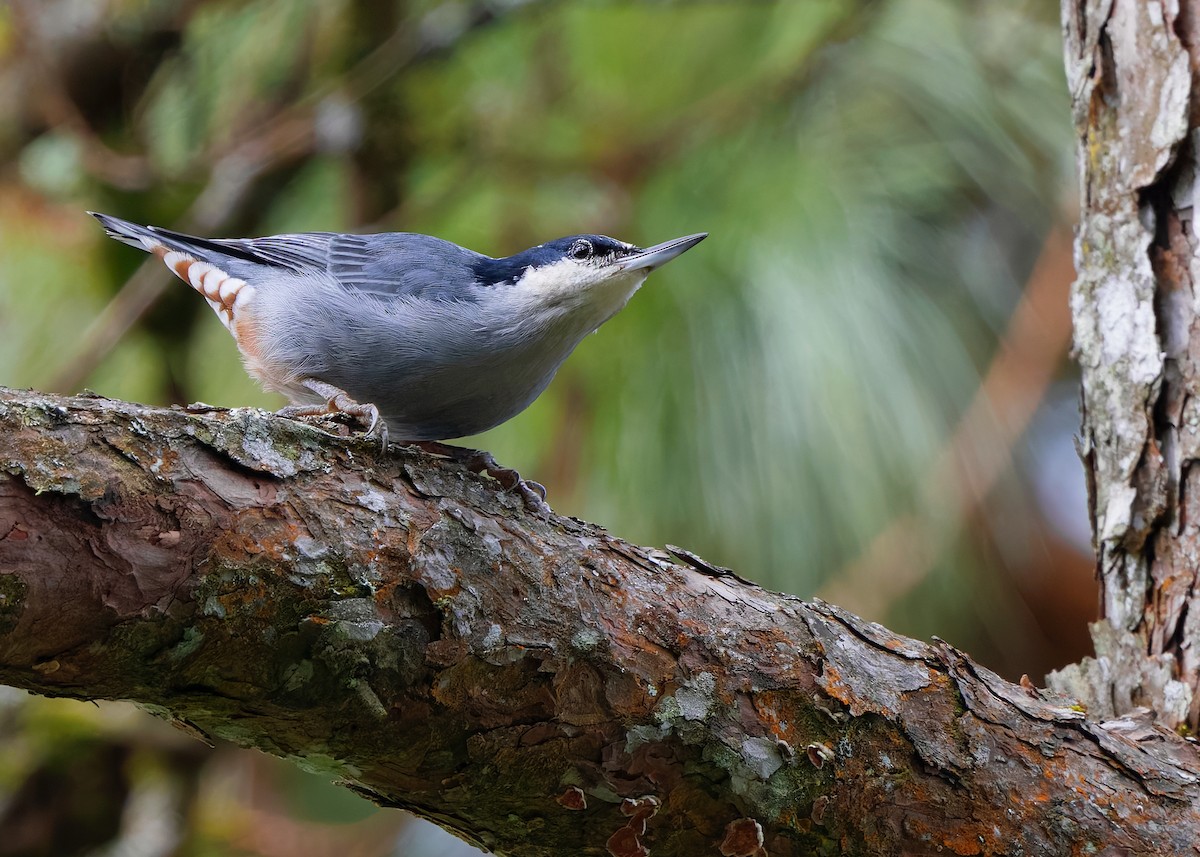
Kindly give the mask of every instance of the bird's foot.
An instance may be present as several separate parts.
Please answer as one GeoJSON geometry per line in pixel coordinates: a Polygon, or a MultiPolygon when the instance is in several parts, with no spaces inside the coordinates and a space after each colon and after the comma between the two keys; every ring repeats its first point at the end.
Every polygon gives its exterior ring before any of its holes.
{"type": "Polygon", "coordinates": [[[278,411],[278,415],[295,419],[312,420],[323,419],[333,415],[344,414],[351,417],[364,428],[363,436],[369,439],[376,439],[380,442],[382,450],[386,452],[388,445],[388,435],[386,423],[381,417],[377,406],[371,403],[360,403],[353,399],[344,391],[330,384],[312,379],[305,379],[302,384],[326,400],[324,404],[308,405],[289,405],[278,411]]]}
{"type": "Polygon", "coordinates": [[[409,444],[431,454],[452,459],[474,473],[483,473],[498,481],[504,490],[518,492],[529,511],[548,517],[551,511],[545,501],[546,495],[546,488],[538,482],[522,479],[519,473],[514,469],[501,466],[490,452],[454,446],[435,441],[419,441],[409,444]]]}

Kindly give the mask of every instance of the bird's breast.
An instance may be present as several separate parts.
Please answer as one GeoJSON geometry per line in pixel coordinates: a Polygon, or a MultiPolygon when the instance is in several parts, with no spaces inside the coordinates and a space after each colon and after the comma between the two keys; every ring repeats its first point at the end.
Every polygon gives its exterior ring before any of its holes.
{"type": "Polygon", "coordinates": [[[257,362],[268,368],[255,374],[272,379],[274,388],[293,396],[296,388],[287,380],[308,376],[336,385],[359,401],[377,404],[395,437],[415,440],[452,438],[482,432],[518,414],[535,400],[579,342],[617,309],[598,304],[549,306],[518,294],[492,296],[492,300],[465,302],[338,294],[325,296],[269,293],[260,288],[255,307],[257,362]]]}

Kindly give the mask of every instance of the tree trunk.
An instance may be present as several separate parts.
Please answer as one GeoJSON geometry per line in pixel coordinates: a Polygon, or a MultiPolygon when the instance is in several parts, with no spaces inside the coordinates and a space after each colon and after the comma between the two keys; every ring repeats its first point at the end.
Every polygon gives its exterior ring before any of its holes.
{"type": "Polygon", "coordinates": [[[1200,762],[1190,744],[1143,718],[1096,723],[1069,701],[1005,682],[947,645],[906,640],[833,607],[765,591],[678,548],[669,553],[630,545],[578,520],[535,517],[483,478],[415,452],[386,455],[370,444],[329,438],[309,427],[253,411],[182,412],[7,391],[0,404],[0,681],[39,692],[81,698],[128,698],[194,732],[265,750],[338,778],[380,804],[410,809],[493,851],[526,855],[681,855],[1190,853],[1200,849],[1200,762]]]}
{"type": "Polygon", "coordinates": [[[1194,395],[1200,375],[1200,326],[1196,322],[1197,243],[1193,213],[1197,149],[1198,3],[1145,0],[1063,0],[1067,71],[1079,141],[1082,208],[1076,247],[1078,276],[1072,293],[1076,351],[1082,368],[1084,422],[1080,447],[1088,477],[1098,574],[1102,587],[1102,618],[1092,629],[1098,657],[1052,676],[1051,686],[1084,699],[1093,713],[1106,718],[1147,705],[1170,728],[1195,730],[1200,716],[1200,651],[1193,645],[1200,637],[1200,467],[1200,401],[1194,395]]]}

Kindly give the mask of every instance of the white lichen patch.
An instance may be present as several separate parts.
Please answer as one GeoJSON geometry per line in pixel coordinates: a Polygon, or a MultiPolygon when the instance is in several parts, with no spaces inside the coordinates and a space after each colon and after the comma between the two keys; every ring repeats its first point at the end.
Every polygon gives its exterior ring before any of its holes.
{"type": "Polygon", "coordinates": [[[264,426],[260,429],[256,422],[247,425],[241,446],[244,453],[262,469],[275,475],[286,478],[296,475],[298,471],[296,463],[279,451],[276,443],[264,426]]]}
{"type": "Polygon", "coordinates": [[[670,732],[670,725],[665,723],[658,726],[644,725],[637,725],[628,729],[626,733],[626,752],[631,753],[638,747],[644,744],[656,743],[664,739],[670,732]]]}
{"type": "Polygon", "coordinates": [[[388,507],[388,502],[386,497],[381,492],[369,488],[354,495],[354,499],[357,504],[371,511],[378,513],[384,512],[388,507]]]}
{"type": "Polygon", "coordinates": [[[746,765],[761,779],[765,781],[773,774],[783,766],[783,760],[775,739],[763,737],[746,738],[742,743],[741,752],[742,758],[746,765]]]}
{"type": "Polygon", "coordinates": [[[584,627],[575,632],[572,637],[570,643],[572,648],[576,651],[582,653],[586,653],[595,650],[600,644],[603,638],[601,634],[593,628],[588,627],[584,627]]]}
{"type": "Polygon", "coordinates": [[[481,646],[484,651],[494,650],[504,645],[504,635],[503,630],[500,625],[493,623],[489,627],[481,642],[481,646]]]}
{"type": "Polygon", "coordinates": [[[1102,541],[1120,538],[1128,529],[1131,523],[1133,505],[1137,497],[1137,492],[1131,485],[1116,484],[1109,487],[1103,507],[1098,509],[1098,526],[1102,541]]]}
{"type": "Polygon", "coordinates": [[[675,693],[675,699],[678,705],[680,714],[685,720],[694,721],[704,720],[708,715],[714,703],[715,678],[712,673],[702,672],[691,679],[675,693]]]}
{"type": "Polygon", "coordinates": [[[327,618],[334,620],[333,629],[345,639],[355,642],[368,642],[378,636],[387,626],[378,616],[373,600],[368,598],[347,598],[332,602],[326,611],[327,618]]]}
{"type": "Polygon", "coordinates": [[[1124,276],[1111,276],[1098,283],[1092,295],[1092,303],[1097,313],[1097,323],[1103,364],[1110,367],[1126,366],[1122,374],[1130,384],[1152,384],[1162,371],[1162,355],[1157,336],[1153,302],[1153,282],[1134,282],[1124,276]]]}
{"type": "Polygon", "coordinates": [[[357,642],[367,642],[374,639],[386,627],[385,623],[379,620],[351,621],[342,620],[336,623],[334,627],[345,639],[357,642]]]}

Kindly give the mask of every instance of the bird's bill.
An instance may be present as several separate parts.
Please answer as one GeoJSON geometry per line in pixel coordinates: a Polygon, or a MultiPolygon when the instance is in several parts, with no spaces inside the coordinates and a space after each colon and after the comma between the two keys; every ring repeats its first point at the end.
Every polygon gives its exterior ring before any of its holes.
{"type": "Polygon", "coordinates": [[[639,251],[635,254],[621,260],[616,266],[622,270],[651,270],[660,267],[693,247],[707,237],[708,233],[698,233],[668,241],[639,251]]]}

